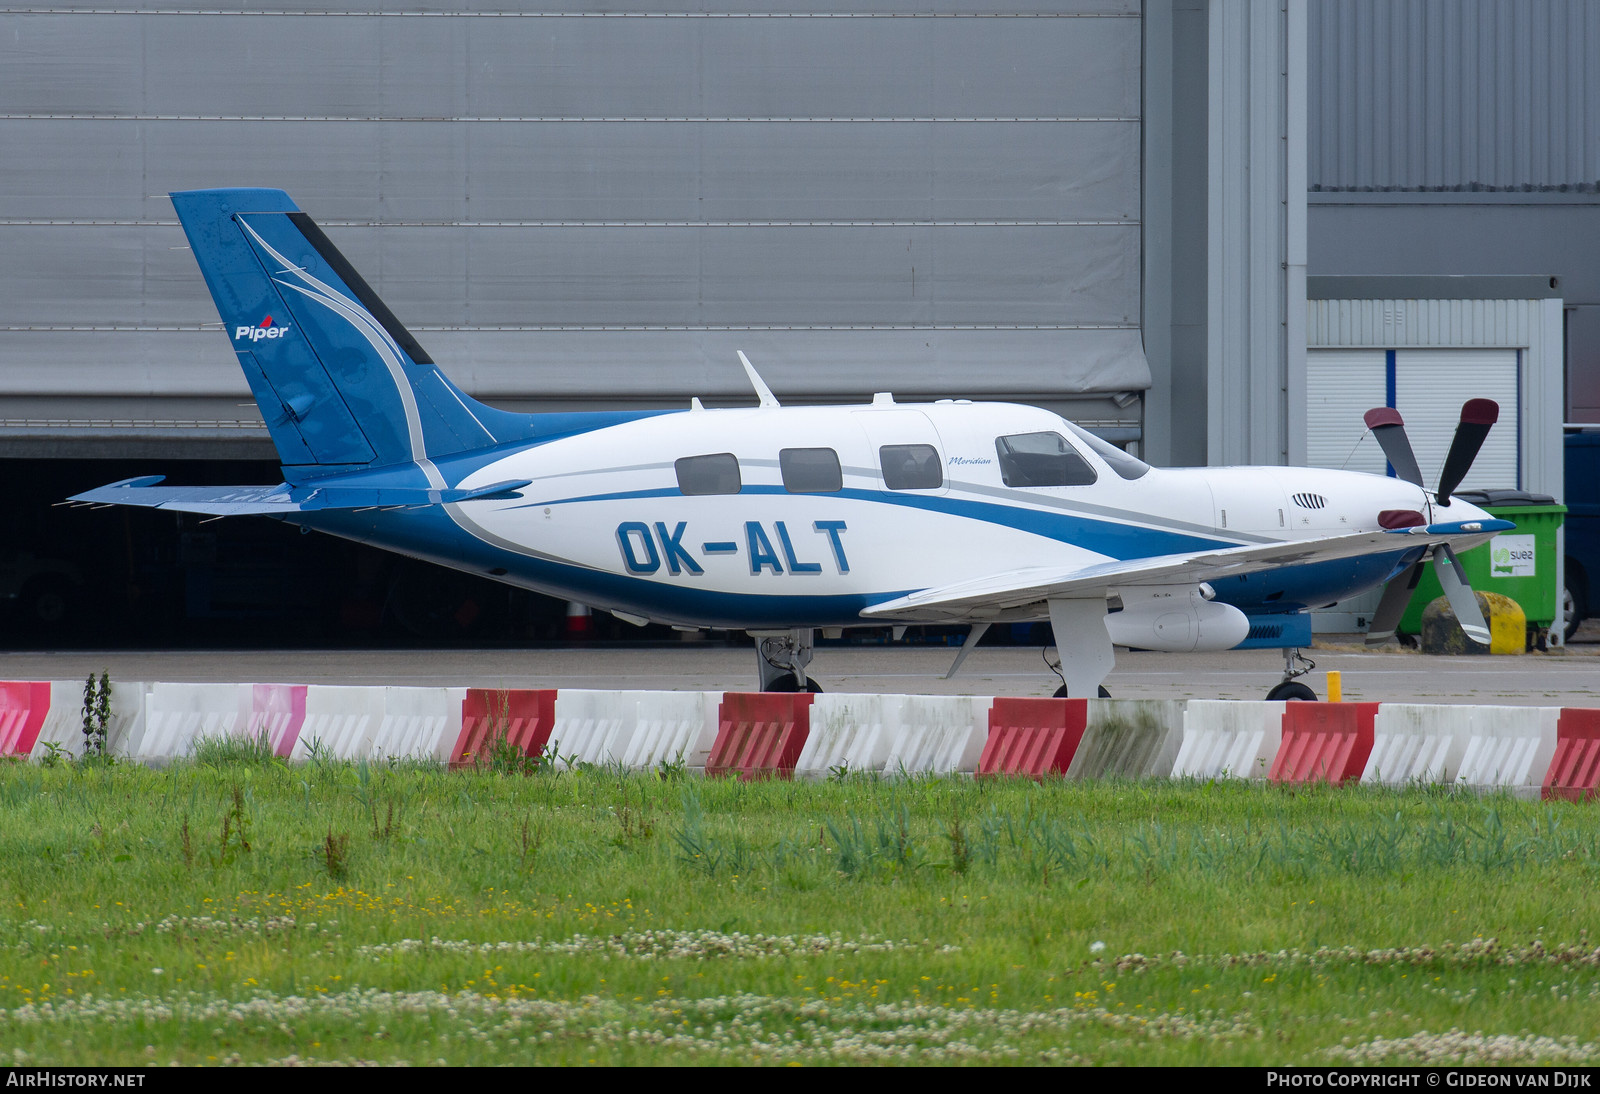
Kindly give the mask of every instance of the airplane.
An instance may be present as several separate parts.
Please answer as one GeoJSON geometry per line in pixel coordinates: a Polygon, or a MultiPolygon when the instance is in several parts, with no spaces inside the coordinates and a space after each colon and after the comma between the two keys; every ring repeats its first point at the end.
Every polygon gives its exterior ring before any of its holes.
{"type": "Polygon", "coordinates": [[[758,686],[769,691],[821,690],[809,670],[817,631],[932,623],[971,627],[948,677],[993,624],[1048,621],[1054,631],[1062,696],[1102,695],[1116,646],[1168,651],[1282,648],[1285,673],[1268,698],[1316,699],[1305,683],[1310,610],[1388,583],[1367,642],[1390,637],[1429,558],[1468,637],[1487,644],[1489,632],[1455,555],[1515,526],[1453,496],[1499,412],[1490,400],[1468,401],[1435,491],[1427,491],[1398,412],[1380,407],[1366,415],[1394,476],[1292,467],[1156,468],[1041,407],[951,399],[905,404],[882,392],[863,404],[783,407],[742,352],[738,355],[759,401],[755,407],[614,412],[512,413],[481,404],[452,383],[310,217],[281,190],[236,188],[172,193],[174,207],[281,460],[281,484],[175,488],[147,475],[76,494],[71,503],[133,505],[215,516],[262,515],[605,610],[630,623],[746,631],[755,641],[758,686]]]}

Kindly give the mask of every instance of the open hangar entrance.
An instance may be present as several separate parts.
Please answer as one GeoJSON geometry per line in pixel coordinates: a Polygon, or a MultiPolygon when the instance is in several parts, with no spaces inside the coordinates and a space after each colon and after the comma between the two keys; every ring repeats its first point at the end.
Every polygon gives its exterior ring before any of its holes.
{"type": "MultiPolygon", "coordinates": [[[[268,517],[218,519],[131,507],[77,508],[58,505],[63,498],[90,487],[139,475],[164,474],[174,485],[215,485],[278,481],[276,461],[204,459],[0,459],[0,474],[14,515],[0,527],[0,648],[372,647],[510,645],[564,640],[566,603],[333,537],[310,534],[268,517]]],[[[640,637],[636,629],[598,614],[592,621],[597,637],[640,637]]]]}

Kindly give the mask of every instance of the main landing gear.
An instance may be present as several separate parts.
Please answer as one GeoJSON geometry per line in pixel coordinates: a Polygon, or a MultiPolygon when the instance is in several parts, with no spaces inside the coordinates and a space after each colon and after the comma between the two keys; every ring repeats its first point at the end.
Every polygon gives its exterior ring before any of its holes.
{"type": "Polygon", "coordinates": [[[814,630],[810,628],[796,628],[788,631],[774,632],[751,632],[755,645],[759,690],[766,692],[799,692],[822,693],[822,687],[808,676],[807,669],[813,657],[814,630]]]}
{"type": "Polygon", "coordinates": [[[1283,652],[1285,664],[1283,679],[1266,694],[1267,701],[1290,700],[1288,701],[1315,701],[1319,698],[1313,689],[1295,679],[1314,670],[1316,664],[1304,655],[1299,648],[1285,648],[1283,652]]]}
{"type": "MultiPolygon", "coordinates": [[[[1043,659],[1047,667],[1064,682],[1053,693],[1054,698],[1064,698],[1069,697],[1069,689],[1062,671],[1062,664],[1059,648],[1046,647],[1041,651],[1043,659]],[[1053,651],[1055,655],[1053,661],[1051,655],[1053,651]]],[[[1110,698],[1110,693],[1104,685],[1096,684],[1099,698],[1110,698]]]]}

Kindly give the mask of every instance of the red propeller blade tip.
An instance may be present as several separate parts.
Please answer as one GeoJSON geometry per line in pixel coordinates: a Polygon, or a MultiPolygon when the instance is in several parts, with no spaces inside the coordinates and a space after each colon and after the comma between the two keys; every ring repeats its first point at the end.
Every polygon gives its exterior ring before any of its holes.
{"type": "MultiPolygon", "coordinates": [[[[1364,422],[1369,429],[1375,429],[1381,426],[1390,425],[1404,425],[1402,417],[1396,409],[1388,407],[1372,408],[1364,414],[1364,422]]],[[[1487,402],[1487,400],[1473,400],[1477,402],[1487,402]]]]}
{"type": "Polygon", "coordinates": [[[1463,404],[1460,421],[1465,424],[1492,425],[1497,422],[1499,409],[1498,404],[1492,400],[1481,398],[1474,398],[1463,404]]]}

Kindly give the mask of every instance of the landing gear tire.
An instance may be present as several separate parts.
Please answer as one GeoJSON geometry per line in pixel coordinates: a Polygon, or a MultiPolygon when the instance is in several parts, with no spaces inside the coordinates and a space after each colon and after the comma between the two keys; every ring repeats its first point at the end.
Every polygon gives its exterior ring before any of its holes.
{"type": "Polygon", "coordinates": [[[1267,701],[1318,701],[1318,696],[1310,687],[1297,681],[1284,681],[1272,688],[1266,695],[1267,701]]]}
{"type": "Polygon", "coordinates": [[[795,693],[803,691],[815,694],[823,693],[823,689],[815,680],[808,677],[805,688],[800,687],[798,679],[793,674],[786,674],[773,681],[764,689],[768,692],[779,693],[795,693]]]}
{"type": "MultiPolygon", "coordinates": [[[[1062,685],[1055,690],[1053,698],[1064,698],[1068,697],[1066,685],[1062,685]]],[[[1107,698],[1111,697],[1109,692],[1102,684],[1098,688],[1098,696],[1101,698],[1107,698]]]]}

